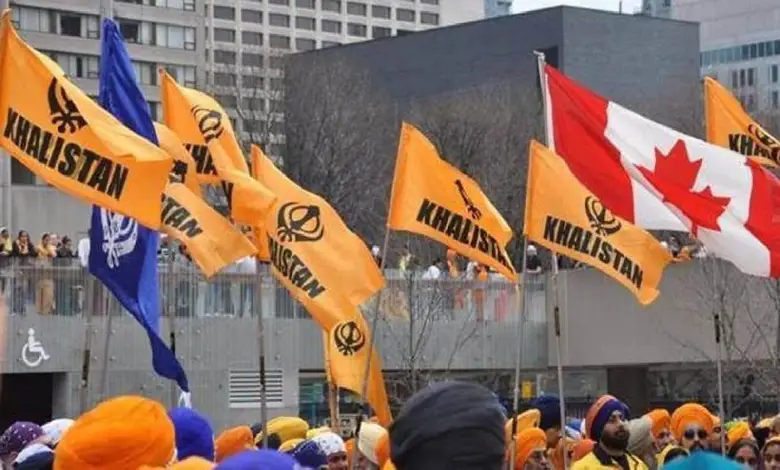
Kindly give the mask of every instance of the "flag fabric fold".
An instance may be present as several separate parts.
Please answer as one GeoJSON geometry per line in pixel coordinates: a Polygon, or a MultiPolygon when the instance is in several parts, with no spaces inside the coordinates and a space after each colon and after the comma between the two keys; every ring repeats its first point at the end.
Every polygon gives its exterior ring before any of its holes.
{"type": "Polygon", "coordinates": [[[649,233],[612,214],[602,203],[575,178],[562,159],[536,141],[531,141],[529,155],[529,166],[525,213],[524,234],[531,240],[551,250],[595,267],[630,290],[644,306],[650,303],[659,295],[658,288],[664,269],[672,258],[669,252],[649,233]]]}
{"type": "Polygon", "coordinates": [[[780,141],[771,135],[747,114],[740,103],[728,90],[715,80],[706,76],[704,80],[705,104],[705,114],[707,141],[711,143],[731,150],[752,159],[758,163],[766,166],[776,168],[780,162],[780,141]]]}
{"type": "Polygon", "coordinates": [[[185,186],[179,183],[169,183],[164,196],[161,231],[181,242],[186,246],[192,258],[206,277],[210,277],[222,269],[247,256],[253,255],[257,250],[250,240],[220,214],[195,195],[185,186]]]}
{"type": "Polygon", "coordinates": [[[159,142],[159,147],[169,154],[175,160],[169,176],[169,181],[180,183],[184,184],[197,198],[202,198],[202,194],[199,181],[197,177],[195,161],[186,149],[181,141],[176,134],[163,124],[155,122],[154,129],[159,142]]]}
{"type": "Polygon", "coordinates": [[[388,221],[388,228],[420,234],[444,244],[467,258],[488,266],[513,281],[518,278],[505,247],[512,237],[512,231],[507,223],[476,182],[442,159],[434,146],[417,128],[403,122],[392,189],[388,221]]]}
{"type": "Polygon", "coordinates": [[[146,227],[157,229],[160,225],[161,195],[168,180],[168,175],[173,163],[171,157],[151,142],[129,129],[116,118],[102,108],[67,78],[62,70],[49,58],[32,48],[21,39],[11,24],[10,11],[6,10],[0,18],[0,127],[0,145],[21,163],[52,186],[87,203],[97,205],[135,219],[146,227]]]}
{"type": "Polygon", "coordinates": [[[258,147],[252,146],[253,160],[257,165],[257,174],[261,183],[275,194],[277,199],[272,211],[267,217],[264,231],[269,250],[272,272],[275,276],[307,310],[323,328],[328,329],[354,307],[360,305],[373,296],[384,286],[384,279],[365,243],[347,227],[335,210],[322,198],[301,188],[280,171],[258,147]]]}
{"type": "Polygon", "coordinates": [[[565,160],[571,171],[584,186],[601,200],[605,207],[620,217],[642,228],[689,231],[705,246],[710,254],[728,260],[745,273],[760,276],[780,277],[780,185],[778,179],[756,163],[736,153],[678,132],[641,116],[586,89],[550,66],[544,66],[544,76],[549,124],[552,128],[554,151],[565,160]]]}
{"type": "MultiPolygon", "coordinates": [[[[160,306],[157,255],[159,235],[139,222],[128,217],[113,213],[103,208],[95,206],[92,213],[90,236],[89,270],[110,290],[121,304],[142,326],[148,335],[152,351],[153,368],[157,374],[175,381],[184,393],[189,394],[188,380],[181,365],[173,353],[159,336],[159,310],[160,306]]],[[[149,141],[156,144],[157,139],[147,103],[135,79],[134,70],[117,26],[110,18],[103,21],[101,41],[100,88],[99,100],[102,106],[127,126],[149,141]]],[[[157,220],[158,226],[161,218],[158,211],[157,220]]]]}
{"type": "Polygon", "coordinates": [[[350,316],[334,325],[329,330],[327,336],[326,359],[328,380],[340,388],[347,389],[359,395],[363,395],[365,371],[370,357],[370,367],[366,400],[371,406],[380,424],[386,427],[390,425],[392,418],[383,376],[381,359],[375,350],[371,350],[370,332],[366,322],[359,310],[355,308],[350,316]]]}

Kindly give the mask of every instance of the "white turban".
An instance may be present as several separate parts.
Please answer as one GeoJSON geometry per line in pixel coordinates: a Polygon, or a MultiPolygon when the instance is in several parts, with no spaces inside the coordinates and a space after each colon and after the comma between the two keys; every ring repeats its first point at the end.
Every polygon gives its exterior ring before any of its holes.
{"type": "Polygon", "coordinates": [[[378,466],[378,460],[376,452],[377,443],[382,436],[388,432],[383,427],[377,424],[369,422],[361,422],[360,432],[358,436],[357,445],[359,451],[369,460],[374,464],[378,466]]]}
{"type": "Polygon", "coordinates": [[[313,441],[322,449],[326,456],[329,456],[341,452],[346,452],[346,447],[342,438],[333,432],[325,432],[312,438],[313,441]]]}
{"type": "Polygon", "coordinates": [[[47,423],[42,426],[43,431],[49,438],[52,445],[56,446],[59,442],[64,434],[73,424],[75,420],[64,418],[60,419],[56,419],[47,423]]]}

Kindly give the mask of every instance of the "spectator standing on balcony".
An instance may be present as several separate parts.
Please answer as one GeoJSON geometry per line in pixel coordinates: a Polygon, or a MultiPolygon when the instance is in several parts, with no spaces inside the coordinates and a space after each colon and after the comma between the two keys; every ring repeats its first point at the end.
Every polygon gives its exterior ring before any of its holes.
{"type": "Polygon", "coordinates": [[[54,270],[55,290],[55,305],[59,308],[58,313],[65,315],[73,315],[78,312],[77,291],[80,288],[79,284],[78,271],[72,270],[74,255],[71,238],[65,235],[57,246],[56,252],[56,256],[53,260],[53,265],[61,269],[54,270]]]}
{"type": "Polygon", "coordinates": [[[44,233],[41,239],[41,242],[36,248],[38,258],[36,263],[38,276],[35,301],[37,313],[46,315],[52,314],[55,308],[54,295],[54,281],[52,275],[52,261],[56,256],[56,248],[51,242],[51,235],[44,233]]]}
{"type": "Polygon", "coordinates": [[[538,274],[542,272],[542,264],[540,259],[538,255],[537,249],[534,244],[529,244],[527,248],[526,264],[525,268],[527,274],[538,274]]]}
{"type": "Polygon", "coordinates": [[[382,256],[380,248],[378,245],[373,245],[371,250],[372,256],[376,262],[377,266],[382,266],[382,256]]]}
{"type": "Polygon", "coordinates": [[[424,274],[423,273],[422,279],[427,280],[437,280],[441,278],[443,266],[442,260],[440,258],[436,258],[433,264],[429,266],[424,274]]]}
{"type": "Polygon", "coordinates": [[[13,243],[12,256],[24,259],[20,261],[23,264],[29,264],[23,260],[28,259],[35,258],[37,255],[30,242],[29,235],[26,231],[22,230],[18,234],[17,239],[13,243]]]}
{"type": "Polygon", "coordinates": [[[12,254],[13,244],[8,229],[5,227],[0,227],[0,293],[4,293],[6,290],[6,270],[10,264],[10,258],[12,254]]]}
{"type": "Polygon", "coordinates": [[[413,269],[414,261],[414,257],[412,254],[408,244],[405,245],[401,256],[399,260],[398,268],[402,274],[406,274],[408,270],[413,269]]]}
{"type": "Polygon", "coordinates": [[[76,257],[72,245],[72,239],[68,236],[64,236],[60,244],[57,249],[57,257],[65,259],[74,258],[76,257]]]}

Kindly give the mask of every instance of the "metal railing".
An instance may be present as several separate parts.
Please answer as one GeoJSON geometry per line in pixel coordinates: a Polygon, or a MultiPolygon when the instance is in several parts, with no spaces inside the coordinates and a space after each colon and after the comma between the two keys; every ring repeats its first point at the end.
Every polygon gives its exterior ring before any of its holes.
{"type": "MultiPolygon", "coordinates": [[[[206,280],[191,263],[178,259],[172,263],[162,262],[158,265],[161,315],[184,317],[234,316],[249,317],[257,315],[255,290],[261,285],[262,313],[264,318],[308,318],[308,314],[271,275],[267,265],[260,265],[261,274],[224,272],[206,280]]],[[[517,300],[515,286],[499,276],[493,276],[488,282],[460,279],[422,280],[422,272],[402,273],[396,270],[385,270],[386,286],[381,298],[380,311],[384,317],[397,319],[422,318],[440,322],[468,319],[489,322],[509,322],[520,318],[516,311],[517,300]]],[[[11,315],[46,315],[79,316],[89,309],[95,315],[123,315],[123,308],[106,287],[79,264],[77,259],[58,259],[47,263],[34,259],[0,258],[0,291],[5,295],[11,315]]],[[[545,275],[531,275],[527,280],[526,298],[529,321],[545,322],[545,275]]],[[[363,307],[373,308],[372,301],[363,307]]]]}

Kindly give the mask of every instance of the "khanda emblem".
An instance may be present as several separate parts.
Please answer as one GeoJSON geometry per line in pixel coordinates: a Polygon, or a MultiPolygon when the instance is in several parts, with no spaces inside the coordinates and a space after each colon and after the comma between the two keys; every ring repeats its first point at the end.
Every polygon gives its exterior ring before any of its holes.
{"type": "Polygon", "coordinates": [[[362,349],[366,342],[365,336],[360,329],[355,321],[350,321],[339,324],[335,329],[334,334],[334,341],[338,351],[345,356],[350,356],[355,354],[362,349]]]}
{"type": "Polygon", "coordinates": [[[119,267],[121,258],[132,253],[135,249],[138,238],[138,225],[136,221],[129,217],[100,208],[100,213],[103,236],[102,250],[106,256],[106,264],[111,269],[115,269],[119,267]]]}
{"type": "Polygon", "coordinates": [[[74,133],[87,125],[87,122],[78,109],[74,101],[70,99],[65,90],[60,84],[56,78],[53,78],[48,88],[47,96],[51,119],[51,123],[56,126],[59,133],[74,133]]]}
{"type": "Polygon", "coordinates": [[[319,207],[312,205],[299,204],[296,202],[288,202],[279,208],[277,219],[278,226],[277,235],[282,242],[311,242],[320,240],[324,234],[324,227],[321,220],[319,207]]]}
{"type": "Polygon", "coordinates": [[[621,222],[606,208],[600,200],[589,195],[585,200],[585,211],[586,215],[589,220],[591,228],[599,235],[604,236],[609,236],[619,231],[622,226],[621,222]]]}
{"type": "Polygon", "coordinates": [[[222,123],[222,115],[218,111],[209,109],[196,105],[191,108],[191,112],[197,122],[198,127],[206,143],[221,136],[224,130],[222,123]]]}
{"type": "Polygon", "coordinates": [[[456,186],[467,210],[472,219],[477,220],[481,218],[482,214],[480,209],[475,205],[466,192],[465,188],[463,184],[460,180],[456,180],[455,183],[456,186]]]}

